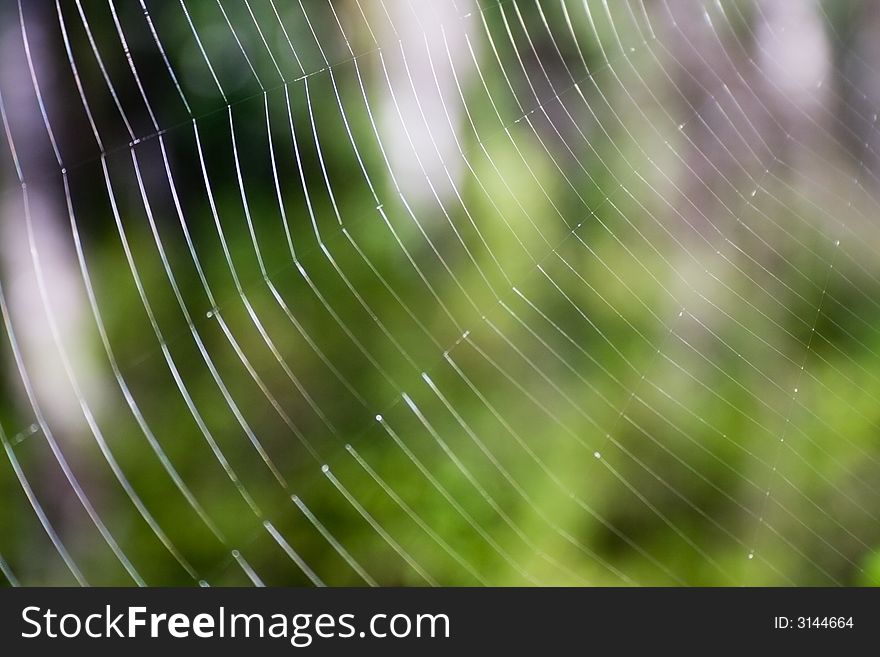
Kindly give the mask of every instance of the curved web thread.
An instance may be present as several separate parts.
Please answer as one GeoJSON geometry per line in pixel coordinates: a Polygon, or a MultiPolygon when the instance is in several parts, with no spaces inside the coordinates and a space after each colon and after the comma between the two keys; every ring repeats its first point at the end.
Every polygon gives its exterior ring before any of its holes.
{"type": "MultiPolygon", "coordinates": [[[[93,16],[77,1],[75,15],[55,4],[70,71],[100,153],[96,162],[65,168],[32,63],[31,81],[56,156],[79,270],[92,316],[125,409],[142,437],[203,533],[172,542],[174,519],[157,520],[120,465],[97,418],[68,360],[47,293],[40,294],[60,360],[100,453],[140,520],[189,577],[203,582],[332,581],[333,569],[319,547],[329,545],[356,582],[580,583],[751,582],[753,561],[772,582],[808,577],[841,583],[826,561],[858,571],[861,566],[832,539],[840,531],[866,550],[875,519],[865,498],[877,489],[796,422],[798,415],[876,464],[870,450],[852,441],[798,396],[808,383],[870,424],[870,415],[810,369],[825,366],[846,390],[869,371],[817,329],[831,303],[860,319],[834,296],[831,281],[859,293],[849,271],[877,279],[846,247],[853,230],[784,177],[782,172],[825,186],[779,158],[736,96],[731,111],[717,100],[730,143],[691,105],[675,119],[639,67],[677,57],[657,34],[656,17],[642,3],[504,2],[463,9],[431,33],[410,6],[419,29],[400,34],[401,6],[349,7],[370,45],[358,53],[333,4],[322,11],[299,4],[297,35],[274,3],[216,3],[223,45],[240,56],[259,91],[231,102],[190,5],[180,2],[185,25],[223,103],[220,119],[195,111],[161,38],[160,17],[143,5],[141,19],[188,118],[163,129],[134,54],[126,58],[128,97],[142,100],[146,130],[138,129],[109,63],[131,52],[123,16],[108,2],[114,50],[97,42],[93,16]],[[142,306],[155,346],[120,361],[104,317],[113,304],[94,290],[94,257],[83,244],[75,190],[101,180],[132,287],[126,294],[142,306]],[[179,472],[149,395],[136,369],[162,370],[181,410],[166,413],[192,422],[209,458],[179,472]],[[192,488],[207,467],[217,467],[244,504],[241,524],[221,521],[192,488]],[[699,124],[734,161],[753,191],[714,164],[702,176],[681,154],[685,146],[701,150],[686,128],[699,124]],[[129,153],[107,146],[92,112],[101,79],[127,135],[129,153]],[[841,518],[781,469],[791,459],[801,463],[854,514],[841,518]],[[732,224],[718,224],[657,160],[662,154],[681,166],[732,224]],[[742,436],[717,427],[711,408],[689,403],[682,381],[742,418],[742,436]],[[687,571],[626,515],[664,529],[698,567],[687,571]],[[794,212],[790,226],[773,219],[793,203],[785,193],[836,224],[827,232],[794,212]],[[745,338],[799,373],[792,384],[734,342],[745,338]],[[786,402],[757,399],[730,363],[715,363],[720,350],[786,402]],[[419,191],[394,161],[393,133],[426,185],[419,191]],[[333,170],[331,135],[342,142],[354,171],[333,170]],[[714,491],[708,500],[737,510],[732,519],[694,499],[701,486],[714,491]],[[451,173],[450,152],[470,176],[467,190],[451,173]],[[77,16],[86,40],[74,50],[68,35],[77,16]],[[422,45],[429,65],[415,74],[410,60],[422,45]],[[827,472],[806,459],[811,448],[828,456],[827,472]],[[306,66],[296,38],[313,45],[314,66],[306,66]],[[802,572],[788,572],[780,553],[800,557],[802,572]],[[832,476],[852,476],[854,491],[838,490],[832,476]],[[623,513],[603,501],[612,493],[628,500],[623,513]],[[782,544],[769,558],[760,547],[768,535],[782,544]],[[788,295],[812,312],[801,317],[783,302],[788,295]],[[334,37],[343,54],[334,58],[321,45],[334,37]],[[758,223],[778,228],[784,239],[763,236],[758,223]],[[90,87],[81,81],[86,66],[100,71],[90,87]],[[757,329],[739,315],[743,309],[767,324],[757,329]],[[802,551],[797,536],[813,538],[813,554],[802,551]],[[761,261],[769,252],[783,264],[779,271],[761,261]],[[745,144],[749,159],[734,156],[731,145],[745,144]],[[704,458],[725,472],[716,482],[704,458]],[[361,368],[375,372],[375,383],[358,376],[361,368]],[[815,349],[824,343],[842,363],[815,349]],[[455,145],[442,153],[442,133],[455,145]],[[685,199],[677,207],[664,189],[685,199]]],[[[76,478],[41,411],[4,301],[6,331],[37,425],[98,532],[134,581],[144,581],[76,478]]],[[[11,466],[58,555],[81,584],[86,580],[46,513],[4,434],[11,466]]],[[[729,12],[719,4],[707,22],[725,54],[729,12]]],[[[856,180],[832,209],[873,200],[856,180]]],[[[873,354],[871,347],[831,318],[827,321],[873,354]]],[[[25,221],[30,224],[26,177],[20,173],[25,221]]],[[[118,524],[133,509],[108,503],[118,524]]],[[[689,103],[681,82],[666,75],[671,89],[689,103]]],[[[30,234],[35,276],[40,278],[39,250],[30,234]]],[[[15,157],[15,141],[4,111],[7,140],[15,157]]],[[[169,567],[160,566],[154,580],[167,582],[169,567]]],[[[811,151],[843,177],[842,167],[811,151]]],[[[29,44],[21,11],[22,43],[29,44]]]]}

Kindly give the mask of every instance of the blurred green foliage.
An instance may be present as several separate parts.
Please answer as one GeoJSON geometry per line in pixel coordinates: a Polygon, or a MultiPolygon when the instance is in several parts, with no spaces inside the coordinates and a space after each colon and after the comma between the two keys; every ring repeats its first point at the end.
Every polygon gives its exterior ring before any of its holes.
{"type": "MultiPolygon", "coordinates": [[[[121,372],[161,449],[223,535],[218,541],[168,476],[115,384],[100,342],[92,346],[106,378],[97,420],[132,487],[200,578],[217,585],[247,582],[229,552],[238,548],[267,584],[309,583],[260,523],[267,520],[328,585],[363,582],[289,497],[294,494],[365,570],[383,585],[424,583],[371,524],[376,523],[439,583],[518,584],[532,579],[553,584],[878,584],[877,451],[880,315],[876,245],[841,230],[832,219],[855,194],[846,188],[825,207],[812,203],[810,186],[781,167],[763,178],[757,196],[729,189],[710,219],[721,234],[702,239],[666,201],[670,178],[686,174],[672,153],[685,149],[684,137],[625,66],[605,67],[596,40],[638,42],[638,33],[589,23],[578,13],[574,25],[594,73],[523,114],[484,39],[479,52],[480,72],[461,78],[469,113],[460,136],[467,162],[455,198],[409,207],[396,195],[359,82],[376,116],[388,109],[380,60],[375,51],[295,81],[254,94],[243,73],[228,110],[198,114],[198,136],[218,216],[209,204],[192,124],[183,121],[163,135],[183,213],[176,214],[155,137],[135,149],[145,172],[155,224],[151,227],[137,188],[128,148],[107,156],[131,263],[110,212],[99,161],[86,162],[69,176],[96,298],[121,372]],[[254,515],[209,444],[213,440],[263,514],[254,515]],[[267,111],[285,213],[279,211],[266,128],[267,111]],[[321,469],[324,463],[369,516],[350,504],[321,469]],[[160,256],[156,234],[191,321],[188,325],[160,256]],[[246,196],[245,213],[232,152],[231,117],[246,196]],[[256,448],[264,449],[287,483],[282,487],[256,448]],[[132,265],[156,320],[147,317],[132,265]],[[381,208],[362,174],[361,163],[370,174],[381,208]],[[638,92],[643,120],[625,91],[638,92]],[[560,141],[549,120],[568,128],[560,141]]],[[[90,583],[123,584],[127,579],[62,480],[41,431],[18,437],[34,419],[10,378],[3,383],[0,427],[90,583]]],[[[94,440],[87,433],[61,436],[77,477],[147,583],[192,582],[125,497],[94,440]]],[[[69,582],[6,459],[0,460],[0,552],[29,584],[69,582]]],[[[195,59],[185,22],[161,23],[159,33],[175,32],[168,53],[189,94],[207,109],[223,106],[195,59]]],[[[515,19],[490,6],[484,16],[512,76],[517,62],[502,19],[515,19]]],[[[655,59],[642,48],[630,60],[646,80],[660,79],[655,59]]],[[[227,34],[215,64],[233,79],[236,59],[227,34]]],[[[190,4],[206,39],[218,29],[209,9],[190,4]]],[[[532,3],[517,3],[536,35],[544,28],[532,3]]],[[[568,35],[563,14],[547,9],[554,34],[568,35]]],[[[173,117],[180,103],[171,95],[157,101],[158,111],[173,117]]],[[[316,23],[331,27],[329,12],[315,10],[316,23]]],[[[3,370],[15,371],[4,339],[3,370]]],[[[150,78],[165,74],[159,62],[150,60],[150,78]]],[[[566,39],[574,71],[579,53],[566,39]]],[[[305,23],[290,29],[305,39],[305,23]]],[[[107,55],[115,71],[123,58],[107,55]]]]}

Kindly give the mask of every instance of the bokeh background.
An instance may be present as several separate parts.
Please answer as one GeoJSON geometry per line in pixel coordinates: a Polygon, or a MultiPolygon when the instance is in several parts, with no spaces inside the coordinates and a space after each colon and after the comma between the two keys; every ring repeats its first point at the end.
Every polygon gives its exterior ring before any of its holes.
{"type": "Polygon", "coordinates": [[[0,562],[3,584],[654,585],[868,585],[880,583],[880,125],[880,4],[853,0],[178,0],[5,0],[0,7],[0,442],[0,562]]]}

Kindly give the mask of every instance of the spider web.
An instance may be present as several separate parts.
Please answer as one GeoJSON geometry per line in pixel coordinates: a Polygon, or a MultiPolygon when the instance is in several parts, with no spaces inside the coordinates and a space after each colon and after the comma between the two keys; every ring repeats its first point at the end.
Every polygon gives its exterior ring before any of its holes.
{"type": "Polygon", "coordinates": [[[0,570],[9,584],[393,584],[868,584],[878,536],[878,324],[876,106],[865,80],[877,74],[865,58],[850,67],[834,57],[851,38],[821,4],[785,11],[786,3],[569,0],[310,2],[57,0],[40,7],[18,1],[3,9],[0,109],[3,125],[2,354],[0,570]]]}

